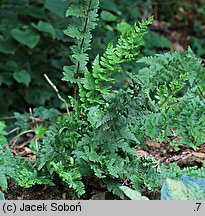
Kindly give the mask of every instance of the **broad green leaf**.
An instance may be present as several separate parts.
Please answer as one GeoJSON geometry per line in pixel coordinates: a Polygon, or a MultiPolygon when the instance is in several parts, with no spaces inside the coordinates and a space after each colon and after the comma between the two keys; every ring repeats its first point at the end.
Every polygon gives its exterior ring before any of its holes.
{"type": "Polygon", "coordinates": [[[19,83],[22,83],[26,85],[27,86],[28,86],[31,80],[31,77],[28,71],[24,70],[19,70],[21,71],[17,71],[13,74],[13,78],[19,83]]]}
{"type": "Polygon", "coordinates": [[[133,27],[131,25],[126,22],[122,21],[122,22],[117,24],[116,28],[119,32],[123,33],[131,29],[133,27]]]}
{"type": "Polygon", "coordinates": [[[14,72],[12,71],[18,70],[18,64],[14,61],[8,61],[7,63],[6,61],[5,68],[5,69],[14,72]]]}
{"type": "Polygon", "coordinates": [[[33,48],[38,44],[40,40],[40,36],[39,33],[31,29],[27,29],[24,31],[21,30],[17,28],[13,29],[12,28],[11,33],[10,31],[12,37],[17,41],[22,44],[27,46],[32,49],[33,48]]]}
{"type": "Polygon", "coordinates": [[[12,54],[14,55],[17,50],[18,47],[17,46],[16,42],[12,39],[4,40],[0,38],[0,52],[7,54],[12,54]]]}
{"type": "Polygon", "coordinates": [[[37,28],[39,31],[47,33],[51,35],[54,40],[56,37],[56,33],[54,27],[49,23],[41,21],[39,21],[37,27],[37,28]]]}
{"type": "Polygon", "coordinates": [[[126,195],[127,196],[132,200],[150,200],[146,197],[141,195],[141,193],[135,190],[133,190],[126,186],[121,186],[119,187],[126,195]]]}
{"type": "Polygon", "coordinates": [[[65,16],[65,13],[68,6],[68,2],[63,0],[46,0],[45,3],[45,7],[50,11],[62,18],[66,17],[65,16]]]}
{"type": "Polygon", "coordinates": [[[111,21],[116,21],[118,17],[107,11],[102,11],[100,15],[102,20],[110,22],[111,21]]]}
{"type": "Polygon", "coordinates": [[[100,1],[101,7],[102,9],[112,11],[116,13],[120,13],[120,10],[119,12],[117,4],[112,0],[107,1],[109,0],[102,0],[100,1]]]}

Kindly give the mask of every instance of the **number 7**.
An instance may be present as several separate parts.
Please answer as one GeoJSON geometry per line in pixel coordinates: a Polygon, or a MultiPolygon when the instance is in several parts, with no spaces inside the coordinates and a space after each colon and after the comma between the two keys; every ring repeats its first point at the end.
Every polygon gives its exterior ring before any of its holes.
{"type": "Polygon", "coordinates": [[[195,203],[198,205],[197,210],[198,212],[201,205],[201,203],[195,203]]]}

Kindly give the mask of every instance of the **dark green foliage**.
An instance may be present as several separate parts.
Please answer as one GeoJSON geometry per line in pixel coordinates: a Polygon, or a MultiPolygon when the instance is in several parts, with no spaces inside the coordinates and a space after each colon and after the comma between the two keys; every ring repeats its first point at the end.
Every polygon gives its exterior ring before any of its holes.
{"type": "Polygon", "coordinates": [[[205,142],[205,112],[204,110],[205,100],[199,97],[194,94],[188,94],[178,102],[177,102],[175,106],[169,108],[168,111],[163,111],[151,116],[145,120],[143,128],[146,132],[144,133],[148,136],[153,139],[161,136],[161,140],[165,137],[169,140],[167,136],[171,136],[175,134],[181,139],[175,144],[171,142],[171,144],[180,146],[187,144],[194,148],[194,149],[198,146],[205,142]]]}
{"type": "Polygon", "coordinates": [[[48,174],[49,173],[39,173],[30,162],[31,161],[25,161],[21,169],[19,171],[18,176],[16,179],[17,183],[22,187],[27,188],[31,187],[36,184],[42,184],[46,185],[53,186],[54,184],[50,178],[48,174]]]}
{"type": "MultiPolygon", "coordinates": [[[[37,107],[39,108],[34,108],[31,112],[31,113],[26,112],[22,114],[20,113],[15,112],[13,117],[11,117],[12,125],[7,125],[6,130],[9,131],[15,130],[13,132],[9,133],[7,137],[6,137],[4,137],[8,134],[4,131],[3,130],[4,136],[1,137],[1,131],[0,134],[0,139],[2,138],[1,147],[2,149],[2,145],[4,147],[8,144],[6,138],[10,141],[9,143],[9,147],[24,147],[20,145],[28,141],[29,143],[29,148],[34,151],[38,150],[38,147],[39,143],[44,136],[46,131],[55,126],[56,122],[62,115],[58,110],[53,108],[47,109],[43,107],[37,107]]],[[[2,123],[3,122],[0,122],[0,127],[2,123]]],[[[4,123],[3,126],[5,127],[4,123]]]]}
{"type": "Polygon", "coordinates": [[[178,146],[187,144],[194,148],[201,145],[205,141],[204,132],[205,125],[204,116],[205,116],[204,109],[204,74],[205,70],[200,60],[196,58],[196,57],[190,49],[182,55],[178,52],[162,54],[151,57],[142,58],[140,61],[151,66],[146,67],[139,71],[138,77],[143,80],[147,87],[145,87],[150,97],[154,99],[153,103],[158,111],[143,120],[141,129],[144,131],[145,135],[153,139],[157,138],[162,141],[165,138],[170,141],[170,145],[176,145],[178,146]],[[174,136],[175,133],[180,139],[179,143],[170,140],[168,136],[174,136]]]}
{"type": "MultiPolygon", "coordinates": [[[[98,114],[96,107],[92,107],[89,113],[89,117],[88,118],[93,127],[93,131],[90,135],[83,138],[81,142],[77,145],[76,156],[78,160],[82,157],[86,161],[89,163],[92,161],[96,164],[90,167],[95,173],[98,166],[99,166],[97,175],[100,177],[104,177],[104,172],[109,174],[114,177],[118,178],[125,171],[124,166],[128,165],[130,161],[129,155],[135,153],[134,149],[130,148],[136,146],[137,141],[133,132],[134,126],[139,119],[140,118],[148,113],[149,113],[149,108],[148,101],[146,97],[141,97],[141,87],[136,88],[132,89],[122,90],[116,93],[111,94],[110,96],[105,99],[107,106],[102,114],[98,114]],[[108,158],[112,158],[111,160],[108,158]]],[[[89,167],[89,164],[86,166],[89,167]]]]}
{"type": "Polygon", "coordinates": [[[69,163],[65,168],[65,165],[64,165],[60,162],[57,163],[51,162],[51,164],[53,167],[55,171],[59,176],[62,180],[64,182],[71,188],[74,189],[74,190],[78,197],[79,197],[85,193],[85,187],[81,180],[82,180],[82,175],[79,169],[72,164],[70,165],[69,163]]]}
{"type": "Polygon", "coordinates": [[[78,168],[75,164],[72,151],[77,148],[77,144],[80,138],[81,138],[81,134],[85,133],[86,123],[73,117],[72,121],[66,117],[60,120],[62,121],[56,127],[46,133],[48,135],[44,139],[40,147],[40,150],[38,154],[39,159],[36,163],[36,165],[41,172],[47,170],[49,174],[51,180],[56,172],[62,180],[67,183],[70,187],[74,189],[78,196],[82,195],[84,192],[84,188],[83,184],[78,180],[81,180],[81,174],[78,168]]]}
{"type": "MultiPolygon", "coordinates": [[[[186,1],[181,1],[175,0],[171,2],[168,0],[158,0],[157,2],[157,6],[158,10],[157,15],[159,20],[167,22],[166,27],[167,25],[168,29],[163,29],[165,34],[171,35],[170,34],[172,31],[169,32],[169,27],[170,27],[177,31],[190,36],[190,39],[189,44],[194,52],[195,53],[199,56],[203,58],[205,57],[205,53],[204,50],[205,46],[204,39],[205,34],[203,26],[203,22],[205,15],[205,7],[204,0],[186,1]]],[[[176,41],[180,40],[176,34],[175,42],[176,41]]],[[[155,4],[156,0],[155,2],[152,2],[155,4]]]]}
{"type": "MultiPolygon", "coordinates": [[[[88,177],[94,175],[100,178],[105,178],[107,182],[109,190],[123,198],[122,193],[117,185],[120,183],[120,179],[130,179],[134,185],[139,188],[141,184],[146,183],[148,186],[150,178],[154,180],[159,173],[157,168],[155,169],[157,162],[152,158],[136,158],[134,148],[137,144],[137,140],[134,133],[135,124],[143,117],[150,113],[153,108],[149,104],[149,100],[143,93],[143,89],[140,83],[130,82],[126,90],[121,90],[106,97],[105,99],[107,106],[102,113],[98,111],[98,107],[91,107],[87,117],[89,121],[86,125],[84,121],[80,121],[75,118],[67,120],[63,119],[57,130],[54,130],[47,133],[48,137],[44,139],[38,155],[39,159],[36,166],[50,171],[52,177],[53,172],[57,172],[62,180],[64,181],[80,195],[83,193],[83,185],[78,181],[84,176],[88,177]]],[[[152,187],[157,186],[153,183],[152,187]]]]}
{"type": "Polygon", "coordinates": [[[144,37],[144,46],[142,50],[143,54],[146,56],[148,56],[156,54],[156,49],[158,54],[161,50],[165,51],[169,51],[172,47],[172,45],[168,38],[162,35],[160,35],[153,31],[149,31],[144,37]]]}
{"type": "Polygon", "coordinates": [[[71,151],[77,147],[77,143],[79,139],[81,134],[84,129],[83,129],[86,125],[87,124],[82,121],[75,118],[73,118],[71,122],[70,119],[63,118],[59,124],[50,131],[47,132],[47,137],[44,138],[43,142],[40,147],[41,147],[41,151],[39,153],[40,158],[38,162],[39,165],[39,169],[46,165],[46,166],[50,167],[50,162],[52,161],[56,162],[61,161],[65,162],[70,159],[70,157],[71,151]]]}
{"type": "Polygon", "coordinates": [[[19,127],[21,131],[24,131],[32,128],[36,125],[33,125],[34,123],[38,125],[42,125],[45,127],[47,127],[51,125],[56,123],[57,119],[61,116],[61,112],[56,109],[53,108],[47,109],[43,107],[37,107],[33,109],[32,117],[31,114],[27,112],[21,113],[16,112],[14,113],[15,121],[15,126],[19,127]]]}
{"type": "MultiPolygon", "coordinates": [[[[105,106],[102,111],[98,106],[86,106],[86,115],[87,122],[79,119],[85,113],[79,115],[79,111],[69,119],[62,119],[61,124],[55,129],[48,132],[46,137],[43,142],[39,152],[39,160],[36,164],[39,170],[44,169],[48,170],[52,175],[55,171],[59,176],[64,181],[80,195],[83,193],[83,185],[78,181],[84,176],[96,175],[98,178],[115,179],[116,183],[122,178],[127,178],[131,179],[130,173],[137,172],[138,166],[141,167],[141,160],[134,162],[133,160],[135,152],[134,148],[137,142],[134,133],[134,127],[141,117],[146,115],[152,110],[151,105],[149,100],[143,92],[143,88],[141,83],[133,80],[130,74],[126,88],[109,94],[105,91],[99,91],[99,95],[104,101],[105,106]]],[[[92,17],[87,21],[88,16],[94,17],[93,22],[96,20],[96,13],[97,1],[88,1],[84,2],[79,1],[78,3],[71,6],[67,11],[67,15],[79,16],[86,23],[86,28],[81,29],[77,26],[71,25],[65,33],[74,38],[80,39],[81,43],[70,48],[74,53],[72,60],[74,64],[74,70],[81,78],[85,73],[85,80],[83,86],[86,90],[87,83],[91,84],[90,80],[91,76],[97,80],[92,84],[96,88],[101,85],[102,81],[112,82],[114,81],[106,78],[111,73],[118,72],[120,69],[117,64],[130,61],[136,57],[139,53],[138,48],[142,43],[142,37],[146,32],[147,25],[151,22],[152,18],[136,25],[127,32],[122,34],[115,49],[111,43],[97,66],[95,60],[92,75],[88,76],[88,72],[86,68],[86,58],[80,58],[75,60],[75,56],[87,56],[85,52],[89,47],[91,37],[90,32],[95,25],[92,23],[92,17]],[[91,13],[82,13],[82,9],[91,13]],[[93,10],[91,6],[95,6],[93,10]],[[87,31],[81,32],[86,29],[87,31]]],[[[71,78],[66,81],[81,83],[80,79],[75,81],[71,78]]],[[[69,72],[74,73],[67,68],[66,77],[70,76],[69,72]]],[[[73,107],[77,103],[77,99],[74,95],[73,107]]],[[[87,97],[91,99],[94,98],[88,91],[87,97]]],[[[79,96],[82,101],[82,88],[79,96]]],[[[109,186],[110,190],[115,190],[113,187],[109,186]]],[[[137,181],[143,181],[143,178],[137,181]]],[[[152,167],[151,163],[148,168],[152,167]]]]}
{"type": "Polygon", "coordinates": [[[6,149],[5,151],[1,150],[0,151],[0,174],[1,172],[0,179],[0,189],[2,189],[7,192],[8,186],[8,179],[9,179],[23,187],[27,188],[32,186],[35,184],[41,184],[54,185],[47,173],[38,173],[36,169],[35,169],[31,160],[30,159],[26,160],[22,158],[20,158],[20,155],[16,156],[15,157],[10,149],[6,149]]]}
{"type": "MultiPolygon", "coordinates": [[[[68,52],[67,48],[63,42],[68,41],[62,33],[62,30],[66,27],[67,21],[54,14],[52,10],[54,1],[45,0],[41,1],[40,0],[34,1],[30,0],[8,1],[2,0],[0,4],[0,79],[0,98],[3,103],[1,103],[0,112],[0,116],[8,114],[8,111],[26,111],[27,107],[43,105],[47,104],[51,107],[59,107],[60,103],[53,91],[47,83],[43,76],[46,72],[54,81],[54,83],[61,78],[62,74],[58,73],[68,60],[64,52],[68,52]]],[[[62,1],[65,9],[69,3],[62,1]]],[[[61,7],[61,1],[58,1],[58,6],[61,7]]],[[[62,13],[58,10],[64,17],[64,12],[62,13]]],[[[59,89],[65,91],[60,86],[59,89]]]]}
{"type": "Polygon", "coordinates": [[[203,88],[204,88],[204,73],[205,69],[203,68],[202,61],[195,56],[190,48],[185,53],[181,55],[179,52],[174,52],[170,53],[170,52],[163,54],[157,54],[153,57],[145,57],[139,60],[139,62],[149,65],[149,67],[146,67],[139,71],[139,76],[144,78],[145,83],[149,84],[148,88],[152,91],[156,90],[159,85],[164,84],[164,82],[169,85],[172,80],[176,80],[180,78],[180,76],[184,75],[188,72],[188,76],[187,80],[189,83],[190,87],[197,84],[203,88]]]}
{"type": "Polygon", "coordinates": [[[44,0],[40,2],[44,2],[45,8],[47,9],[58,16],[62,18],[64,18],[66,9],[68,5],[68,2],[67,2],[63,0],[44,0]]]}
{"type": "MultiPolygon", "coordinates": [[[[30,0],[10,1],[2,0],[0,6],[0,57],[1,61],[0,66],[0,98],[4,102],[0,108],[0,116],[10,113],[8,111],[26,111],[28,107],[33,107],[41,105],[52,107],[60,107],[61,103],[56,97],[55,93],[46,82],[43,76],[44,73],[49,74],[55,84],[60,83],[58,86],[59,90],[67,94],[71,92],[71,85],[65,86],[60,80],[62,77],[61,71],[63,66],[70,64],[68,56],[71,56],[68,47],[73,44],[70,38],[66,38],[62,30],[66,28],[68,21],[72,24],[74,20],[70,15],[68,20],[64,18],[67,7],[77,1],[70,0],[66,1],[62,0],[30,0]]],[[[149,4],[149,1],[143,0],[109,0],[111,1],[101,0],[99,14],[100,19],[98,27],[93,31],[92,50],[88,50],[90,60],[88,68],[96,55],[103,53],[107,45],[111,40],[114,44],[118,35],[131,26],[127,23],[133,24],[137,22],[141,17],[145,18],[152,13],[155,3],[149,4]]],[[[158,1],[159,11],[159,19],[170,17],[172,22],[166,24],[165,29],[174,27],[181,29],[181,25],[190,22],[189,31],[194,34],[190,41],[191,46],[195,53],[202,57],[204,56],[204,44],[203,40],[204,34],[203,28],[204,6],[201,0],[185,2],[175,1],[170,3],[167,1],[158,1]],[[182,20],[173,21],[174,17],[180,17],[182,20]],[[181,12],[180,7],[184,8],[185,12],[181,12]],[[193,15],[196,20],[191,18],[193,15]]],[[[155,32],[150,31],[150,36],[146,35],[144,38],[145,44],[141,49],[142,53],[146,55],[152,55],[155,53],[170,49],[169,41],[164,37],[155,32]]],[[[127,70],[133,73],[138,72],[136,71],[137,65],[135,62],[130,62],[127,66],[121,65],[123,72],[127,70]]]]}
{"type": "Polygon", "coordinates": [[[200,38],[196,37],[192,37],[190,42],[193,48],[198,56],[205,56],[205,49],[204,51],[205,44],[204,40],[200,38]]]}
{"type": "MultiPolygon", "coordinates": [[[[8,187],[8,179],[9,179],[21,186],[27,188],[32,186],[35,184],[42,184],[53,185],[53,183],[48,175],[48,172],[42,172],[40,173],[34,168],[32,160],[30,159],[25,160],[19,156],[14,156],[11,149],[8,148],[7,135],[9,134],[5,131],[6,125],[1,120],[0,125],[0,173],[1,171],[0,180],[0,188],[6,191],[8,187]]],[[[27,131],[34,127],[36,127],[34,131],[36,139],[41,139],[44,135],[45,131],[49,128],[53,128],[49,124],[54,124],[60,113],[60,112],[54,109],[46,109],[42,107],[33,109],[33,116],[30,116],[30,114],[26,113],[23,114],[15,113],[16,121],[15,123],[19,130],[21,132],[27,131]]],[[[33,150],[36,150],[36,147],[33,147],[33,150]]],[[[32,150],[31,142],[30,147],[32,150]]]]}
{"type": "MultiPolygon", "coordinates": [[[[0,108],[0,117],[13,111],[22,112],[27,111],[29,107],[46,106],[48,107],[59,108],[61,104],[53,90],[45,80],[42,74],[46,73],[58,87],[60,91],[67,94],[72,91],[71,85],[63,85],[61,80],[62,76],[62,66],[70,64],[68,56],[73,60],[77,58],[82,60],[82,56],[86,62],[87,61],[84,55],[75,55],[71,58],[69,46],[74,45],[70,38],[66,37],[63,32],[69,22],[75,26],[75,22],[82,24],[77,27],[82,30],[83,20],[85,17],[86,8],[78,14],[84,15],[84,18],[81,16],[81,22],[73,18],[74,13],[70,14],[69,19],[64,18],[67,7],[76,1],[70,0],[66,1],[62,0],[39,0],[35,1],[31,0],[10,1],[2,0],[0,6],[0,60],[0,98],[3,102],[0,108]]],[[[134,23],[141,17],[141,13],[144,9],[148,12],[150,8],[146,5],[144,0],[135,2],[131,0],[127,1],[121,0],[117,2],[113,0],[108,2],[104,0],[100,2],[101,9],[98,14],[109,14],[117,18],[112,21],[100,19],[99,26],[93,33],[92,52],[88,50],[91,61],[106,48],[108,42],[115,41],[116,37],[119,33],[118,24],[127,22],[134,23]]],[[[135,62],[129,65],[129,70],[133,72],[136,67],[135,62]]],[[[66,75],[73,75],[66,72],[68,68],[64,67],[66,75]]],[[[90,40],[86,35],[86,43],[90,40]]],[[[97,18],[92,16],[93,21],[97,18]]],[[[93,23],[90,19],[88,23],[93,23]]],[[[88,27],[87,34],[90,31],[88,27]]]]}

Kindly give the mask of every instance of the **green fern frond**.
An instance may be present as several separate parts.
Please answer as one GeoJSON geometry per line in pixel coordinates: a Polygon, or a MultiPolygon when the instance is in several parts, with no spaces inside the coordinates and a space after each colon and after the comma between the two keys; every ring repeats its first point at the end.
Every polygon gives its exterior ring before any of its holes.
{"type": "Polygon", "coordinates": [[[103,95],[107,95],[110,93],[113,83],[115,83],[115,79],[114,77],[115,73],[120,72],[121,70],[120,64],[133,60],[137,58],[139,54],[139,48],[143,43],[142,38],[145,33],[147,33],[147,26],[152,23],[153,17],[150,17],[148,20],[144,21],[133,26],[133,28],[122,34],[119,38],[115,47],[112,43],[109,43],[106,51],[102,57],[97,56],[93,63],[92,69],[92,73],[86,70],[85,77],[85,83],[80,86],[80,93],[81,101],[83,102],[87,101],[90,105],[99,104],[105,104],[105,100],[103,99],[103,95]]]}
{"type": "Polygon", "coordinates": [[[82,176],[78,169],[73,167],[69,169],[66,169],[66,171],[64,171],[64,166],[61,161],[57,163],[51,162],[51,166],[53,166],[55,170],[58,174],[62,180],[68,184],[70,188],[73,188],[76,193],[79,197],[83,194],[85,193],[84,186],[84,185],[81,181],[82,176]]]}
{"type": "Polygon", "coordinates": [[[41,184],[52,186],[56,185],[52,182],[52,181],[48,175],[42,175],[36,170],[35,169],[29,170],[24,167],[20,172],[20,173],[17,179],[18,185],[25,188],[29,188],[36,184],[43,185],[41,184]]]}
{"type": "Polygon", "coordinates": [[[189,167],[182,169],[175,163],[170,163],[169,165],[169,169],[163,164],[161,167],[161,180],[162,184],[163,182],[166,178],[171,178],[175,179],[176,178],[180,178],[182,176],[188,176],[192,177],[205,178],[205,165],[204,165],[200,168],[196,166],[189,167]]]}
{"type": "MultiPolygon", "coordinates": [[[[70,58],[74,65],[68,66],[64,66],[63,78],[62,80],[72,83],[82,83],[83,81],[81,78],[84,74],[87,69],[86,65],[89,59],[89,58],[86,52],[90,49],[90,45],[92,37],[91,31],[95,28],[98,14],[97,15],[99,0],[78,0],[69,7],[66,12],[66,16],[69,17],[71,16],[77,18],[77,22],[73,22],[73,23],[68,25],[67,29],[63,32],[68,36],[74,39],[74,45],[70,47],[73,53],[70,58]]],[[[76,88],[75,86],[74,104],[76,99],[76,88]]]]}

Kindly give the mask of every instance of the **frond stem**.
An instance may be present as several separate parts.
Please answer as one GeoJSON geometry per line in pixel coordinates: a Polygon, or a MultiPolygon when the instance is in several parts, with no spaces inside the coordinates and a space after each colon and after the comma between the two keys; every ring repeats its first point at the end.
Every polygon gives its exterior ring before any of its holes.
{"type": "MultiPolygon", "coordinates": [[[[86,18],[83,30],[84,35],[85,34],[87,30],[88,20],[89,20],[89,16],[91,5],[91,4],[93,0],[91,0],[89,1],[88,10],[86,12],[86,18]]],[[[74,87],[74,96],[73,111],[73,115],[74,113],[75,107],[77,96],[77,82],[74,87]]],[[[78,79],[79,75],[80,67],[80,62],[78,62],[75,75],[75,79],[78,79]]],[[[84,36],[81,41],[80,46],[80,50],[82,50],[85,40],[85,36],[84,36]]]]}

